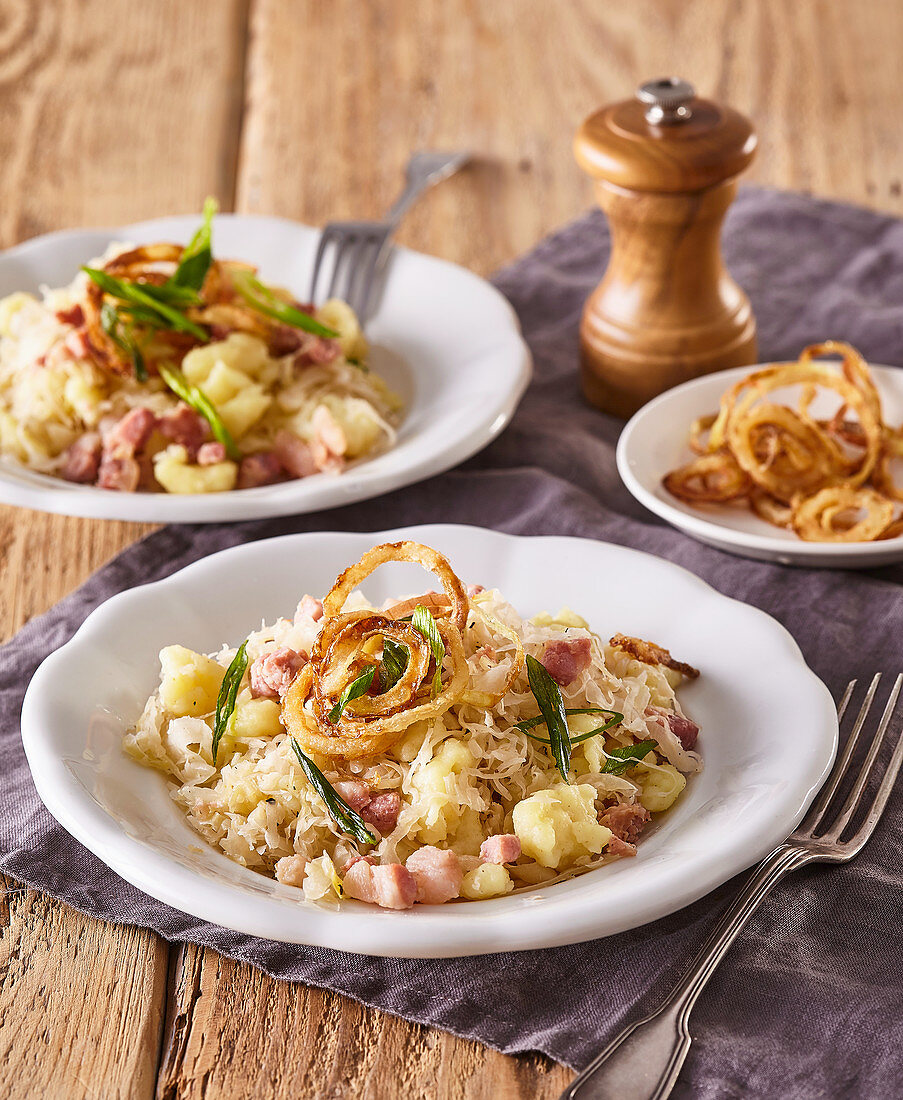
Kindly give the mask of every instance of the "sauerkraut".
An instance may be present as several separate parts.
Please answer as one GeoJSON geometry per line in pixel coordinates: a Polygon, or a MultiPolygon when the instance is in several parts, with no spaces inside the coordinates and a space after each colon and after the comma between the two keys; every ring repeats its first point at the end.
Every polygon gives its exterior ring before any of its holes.
{"type": "MultiPolygon", "coordinates": [[[[214,762],[212,752],[215,697],[237,650],[227,647],[209,657],[173,645],[162,652],[162,680],[124,744],[131,757],[166,774],[173,798],[196,831],[235,862],[303,890],[307,899],[334,902],[347,895],[401,909],[416,901],[479,900],[554,882],[636,853],[635,841],[649,820],[673,804],[703,763],[694,747],[698,728],[683,712],[675,691],[685,675],[663,664],[646,663],[597,636],[583,619],[568,609],[524,620],[499,591],[471,588],[463,634],[469,700],[503,690],[518,649],[557,671],[561,700],[569,715],[570,767],[565,777],[556,766],[543,725],[518,728],[541,712],[524,670],[492,707],[461,701],[437,717],[409,725],[386,752],[350,759],[311,754],[324,779],[368,820],[375,844],[363,844],[340,826],[302,767],[285,726],[281,697],[315,649],[323,621],[320,601],[305,595],[294,614],[252,633],[245,644],[248,664],[214,762]],[[621,719],[604,732],[579,739],[604,724],[611,713],[621,719]],[[407,892],[407,870],[413,871],[417,892],[407,892]]],[[[353,611],[371,608],[358,590],[345,605],[353,611]]],[[[402,599],[402,611],[419,602],[402,599]]]]}
{"type": "MultiPolygon", "coordinates": [[[[214,260],[206,283],[183,321],[201,336],[153,327],[122,330],[130,305],[110,296],[97,301],[98,287],[82,271],[66,289],[44,289],[40,297],[18,292],[0,300],[0,455],[41,473],[112,490],[199,493],[253,487],[322,472],[331,473],[394,445],[403,403],[367,365],[368,345],[356,315],[344,301],[330,300],[317,309],[298,306],[287,292],[264,288],[278,315],[305,322],[322,336],[280,322],[244,301],[237,289],[239,275],[249,277],[249,265],[214,260]],[[186,404],[165,380],[167,370],[181,373],[184,386],[202,398],[186,404]]],[[[176,259],[161,265],[154,250],[180,251],[174,246],[134,247],[117,243],[89,266],[104,276],[126,257],[143,257],[140,271],[132,261],[126,287],[160,289],[161,268],[175,269],[176,259]]]]}

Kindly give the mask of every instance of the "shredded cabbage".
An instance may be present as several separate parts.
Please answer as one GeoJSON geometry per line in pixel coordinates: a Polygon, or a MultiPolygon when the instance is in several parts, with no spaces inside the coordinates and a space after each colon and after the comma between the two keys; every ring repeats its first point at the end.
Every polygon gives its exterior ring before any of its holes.
{"type": "MultiPolygon", "coordinates": [[[[298,855],[308,865],[304,891],[308,898],[339,897],[335,871],[366,850],[342,833],[300,768],[281,724],[257,730],[250,720],[233,718],[233,730],[224,737],[216,768],[210,757],[212,716],[180,719],[167,714],[156,691],[135,727],[125,738],[125,751],[142,763],[167,772],[173,797],[198,832],[238,863],[272,876],[279,860],[298,855]]],[[[316,757],[315,762],[331,783],[360,779],[380,792],[397,791],[402,799],[397,822],[370,854],[380,864],[403,862],[418,848],[430,844],[455,851],[466,871],[478,866],[481,843],[490,836],[514,832],[512,814],[519,801],[562,782],[548,749],[517,728],[515,723],[538,715],[537,705],[523,672],[498,704],[489,709],[467,704],[454,705],[442,718],[413,724],[390,750],[373,757],[345,762],[316,757]]],[[[573,746],[572,782],[593,787],[600,816],[610,806],[640,803],[653,786],[656,807],[703,765],[698,753],[685,750],[657,709],[682,715],[675,691],[677,677],[669,670],[645,664],[605,644],[594,634],[571,612],[524,621],[496,589],[474,595],[464,636],[472,690],[490,692],[504,680],[516,649],[511,639],[491,626],[494,620],[517,633],[526,652],[540,658],[549,641],[589,638],[590,665],[561,691],[565,708],[597,707],[622,713],[624,723],[573,746]],[[607,751],[645,739],[654,740],[658,747],[623,776],[604,772],[607,751]]],[[[300,611],[293,619],[282,618],[252,634],[246,643],[250,663],[282,647],[309,654],[320,625],[300,611]]],[[[550,882],[610,861],[611,854],[583,854],[557,873],[522,855],[508,870],[519,889],[550,882]]],[[[572,733],[588,732],[605,722],[605,714],[573,717],[572,733]]],[[[238,713],[252,701],[247,675],[236,702],[238,713]]],[[[224,647],[214,659],[226,668],[235,651],[224,647]]],[[[347,607],[368,607],[361,594],[354,594],[347,607]]]]}

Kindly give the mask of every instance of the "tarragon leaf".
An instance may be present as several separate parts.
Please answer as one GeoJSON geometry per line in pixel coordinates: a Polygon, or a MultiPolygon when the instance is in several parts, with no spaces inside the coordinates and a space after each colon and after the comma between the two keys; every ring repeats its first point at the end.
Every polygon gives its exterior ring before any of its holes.
{"type": "Polygon", "coordinates": [[[657,746],[657,742],[653,740],[645,740],[632,745],[622,746],[605,753],[607,760],[605,765],[602,769],[602,773],[620,775],[636,764],[641,762],[644,757],[657,746]]]}
{"type": "Polygon", "coordinates": [[[145,307],[159,315],[174,330],[187,333],[204,342],[208,342],[209,336],[205,329],[191,321],[177,308],[162,299],[161,288],[152,288],[150,284],[144,285],[121,279],[99,269],[83,266],[82,269],[104,292],[121,301],[145,307]]]}
{"type": "Polygon", "coordinates": [[[146,381],[148,376],[143,356],[133,329],[117,308],[106,301],[101,307],[100,318],[102,328],[116,346],[126,353],[131,360],[137,381],[142,382],[146,381]]]}
{"type": "Polygon", "coordinates": [[[236,271],[232,276],[235,287],[247,304],[256,311],[291,327],[298,328],[309,333],[326,338],[338,338],[338,332],[322,324],[309,315],[286,302],[251,273],[246,271],[236,271]]]}
{"type": "Polygon", "coordinates": [[[560,689],[545,667],[534,657],[528,654],[526,658],[528,681],[549,732],[549,739],[552,755],[564,782],[569,783],[571,743],[560,689]]]}
{"type": "Polygon", "coordinates": [[[431,695],[434,699],[441,690],[441,682],[442,668],[446,652],[445,646],[432,615],[426,607],[418,605],[415,609],[411,619],[412,625],[428,641],[436,668],[431,687],[431,695]]]}
{"type": "Polygon", "coordinates": [[[377,669],[377,665],[369,665],[363,673],[344,687],[337,702],[328,715],[328,721],[333,725],[338,722],[346,706],[354,700],[366,694],[371,686],[377,669]]]}
{"type": "Polygon", "coordinates": [[[190,384],[181,371],[165,363],[159,363],[158,368],[160,376],[169,388],[182,400],[207,420],[214,436],[224,446],[229,457],[236,462],[241,460],[241,453],[213,404],[200,388],[190,384]]]}
{"type": "Polygon", "coordinates": [[[364,844],[377,844],[377,838],[367,827],[363,820],[338,794],[320,770],[304,752],[295,738],[291,736],[291,745],[309,781],[325,804],[330,814],[342,830],[364,844]]]}
{"type": "MultiPolygon", "coordinates": [[[[601,726],[588,732],[577,735],[568,733],[572,745],[587,740],[616,726],[624,721],[624,715],[608,708],[590,707],[583,708],[567,708],[565,712],[566,716],[582,714],[608,714],[612,717],[601,726]]],[[[516,723],[516,727],[533,739],[549,746],[551,740],[531,732],[534,727],[545,724],[545,719],[542,714],[516,723]]]]}
{"type": "Polygon", "coordinates": [[[195,293],[201,290],[212,260],[212,219],[219,209],[215,198],[208,197],[204,203],[202,224],[182,253],[177,268],[165,286],[171,289],[182,288],[195,293]]]}
{"type": "Polygon", "coordinates": [[[386,636],[383,641],[383,653],[379,668],[379,686],[382,694],[390,690],[399,680],[407,668],[410,657],[410,652],[406,646],[386,636]]]}
{"type": "Polygon", "coordinates": [[[238,690],[248,663],[246,651],[248,641],[246,639],[238,649],[224,676],[217,699],[211,753],[215,767],[219,745],[235,706],[238,690]]]}

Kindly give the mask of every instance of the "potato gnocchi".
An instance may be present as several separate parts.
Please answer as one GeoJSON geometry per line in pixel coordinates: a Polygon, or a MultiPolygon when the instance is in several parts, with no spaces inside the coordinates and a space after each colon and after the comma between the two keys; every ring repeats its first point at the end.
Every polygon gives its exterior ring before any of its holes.
{"type": "MultiPolygon", "coordinates": [[[[227,647],[211,656],[175,644],[160,652],[160,682],[123,747],[137,762],[166,772],[172,796],[199,834],[239,863],[301,892],[308,901],[331,904],[356,899],[390,907],[492,899],[556,882],[635,854],[641,833],[676,802],[703,763],[695,745],[699,729],[677,702],[676,687],[696,670],[673,663],[665,650],[655,664],[640,660],[620,634],[607,644],[572,610],[523,619],[498,591],[474,587],[462,597],[464,678],[455,702],[428,718],[400,726],[392,743],[368,755],[344,757],[300,750],[287,709],[291,691],[316,661],[321,637],[328,646],[336,628],[332,603],[304,595],[295,614],[251,634],[241,651],[227,647]],[[549,698],[566,709],[568,759],[563,763],[551,745],[549,698]],[[214,711],[231,690],[235,705],[218,728],[214,711]]],[[[429,594],[374,607],[355,589],[343,607],[349,622],[377,623],[357,649],[343,651],[349,678],[371,667],[366,687],[338,698],[339,716],[361,696],[375,707],[382,693],[392,691],[390,627],[429,631],[428,621],[448,640],[441,595],[429,594]]],[[[453,647],[432,655],[428,676],[439,674],[438,699],[454,677],[453,647]]]]}

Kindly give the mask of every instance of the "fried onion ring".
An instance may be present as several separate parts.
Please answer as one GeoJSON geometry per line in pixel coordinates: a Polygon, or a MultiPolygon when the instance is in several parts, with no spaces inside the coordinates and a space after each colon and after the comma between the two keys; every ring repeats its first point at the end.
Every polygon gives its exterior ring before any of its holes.
{"type": "Polygon", "coordinates": [[[664,477],[664,486],[672,495],[690,503],[711,502],[725,502],[745,496],[749,489],[749,478],[729,452],[723,450],[716,453],[701,456],[664,477]]]}
{"type": "Polygon", "coordinates": [[[452,670],[452,675],[434,700],[429,698],[428,687],[425,701],[420,701],[420,693],[415,698],[413,705],[386,716],[358,717],[344,713],[335,724],[323,723],[313,709],[305,707],[314,692],[317,669],[313,660],[304,667],[283,699],[282,716],[286,727],[307,750],[327,756],[339,756],[349,759],[372,755],[387,750],[415,722],[441,716],[460,700],[470,674],[460,635],[450,623],[436,622],[446,648],[448,664],[452,670]]]}
{"type": "Polygon", "coordinates": [[[750,493],[749,501],[752,511],[761,518],[778,527],[791,528],[792,508],[784,502],[777,499],[761,489],[756,488],[750,493]]]}
{"type": "MultiPolygon", "coordinates": [[[[232,276],[237,271],[256,271],[256,267],[239,261],[213,260],[208,269],[196,303],[184,309],[185,318],[197,324],[225,332],[240,331],[256,336],[266,343],[279,324],[251,308],[238,298],[232,276]]],[[[110,275],[130,283],[161,286],[176,268],[183,254],[182,246],[163,242],[132,248],[106,261],[102,269],[110,275]]],[[[103,368],[125,377],[133,373],[131,357],[114,341],[102,324],[102,308],[106,301],[122,306],[115,298],[111,298],[90,278],[86,284],[84,307],[86,341],[92,358],[103,368]]],[[[146,366],[151,373],[156,373],[156,364],[162,360],[180,362],[186,353],[201,342],[195,335],[166,328],[151,330],[139,323],[135,326],[146,366]]]]}
{"type": "Polygon", "coordinates": [[[869,488],[851,488],[847,486],[834,486],[823,489],[811,496],[795,503],[792,510],[792,526],[799,537],[807,541],[830,542],[851,542],[872,541],[880,537],[893,521],[894,509],[892,502],[869,488]],[[850,520],[850,516],[861,511],[866,512],[862,518],[850,520]]]}
{"type": "Polygon", "coordinates": [[[515,642],[515,653],[502,693],[467,692],[470,672],[462,638],[471,607],[463,585],[444,556],[421,543],[407,541],[376,546],[340,575],[323,600],[324,613],[320,631],[309,660],[282,699],[282,722],[306,750],[327,756],[353,759],[385,751],[415,722],[439,717],[457,703],[471,702],[477,705],[493,705],[508,691],[524,668],[524,650],[516,633],[475,607],[491,627],[515,642]],[[445,594],[433,593],[394,604],[384,612],[365,610],[346,612],[342,610],[351,592],[380,565],[392,561],[416,562],[433,571],[442,584],[445,594]],[[365,670],[376,663],[378,650],[389,639],[405,647],[410,656],[398,681],[384,692],[372,692],[346,703],[336,721],[329,720],[344,689],[365,670]],[[430,610],[445,653],[438,671],[430,642],[406,617],[420,605],[430,610]],[[433,683],[437,670],[440,682],[434,698],[433,683]]]}
{"type": "Polygon", "coordinates": [[[325,722],[343,685],[344,673],[351,668],[369,639],[376,637],[388,638],[407,647],[409,658],[406,669],[398,681],[391,689],[377,696],[364,697],[348,704],[345,713],[358,718],[391,715],[411,704],[428,672],[431,658],[429,643],[410,623],[395,621],[379,615],[371,615],[353,620],[336,633],[322,658],[315,649],[317,664],[327,669],[327,673],[318,678],[313,687],[313,708],[319,724],[325,722]],[[350,645],[352,651],[346,655],[343,668],[332,670],[336,660],[342,661],[342,650],[350,645]]]}
{"type": "Polygon", "coordinates": [[[844,477],[850,468],[842,451],[827,434],[786,406],[765,403],[755,408],[743,416],[733,416],[728,427],[728,441],[731,452],[739,465],[759,487],[774,497],[788,503],[799,493],[808,493],[831,481],[844,477]]]}
{"type": "Polygon", "coordinates": [[[854,542],[903,535],[903,517],[894,520],[894,502],[903,502],[903,485],[896,485],[890,469],[891,460],[903,457],[903,428],[893,429],[884,424],[880,397],[867,363],[854,347],[831,339],[805,348],[797,362],[776,364],[755,371],[740,379],[723,394],[717,414],[697,417],[690,426],[689,446],[699,457],[664,476],[663,485],[673,496],[692,504],[743,501],[759,517],[776,526],[789,529],[808,541],[854,542]],[[827,419],[816,419],[810,411],[820,389],[832,392],[841,404],[827,419]],[[768,400],[776,390],[796,386],[801,389],[797,409],[768,400]],[[841,356],[840,366],[819,362],[823,356],[841,356]]]}
{"type": "Polygon", "coordinates": [[[437,551],[425,545],[411,541],[377,545],[366,552],[357,563],[343,572],[323,601],[324,617],[328,619],[340,614],[349,595],[357,587],[380,565],[390,561],[408,561],[417,563],[435,574],[442,584],[451,604],[452,611],[451,620],[461,633],[465,629],[469,604],[463,584],[453,571],[447,559],[437,551]]]}

